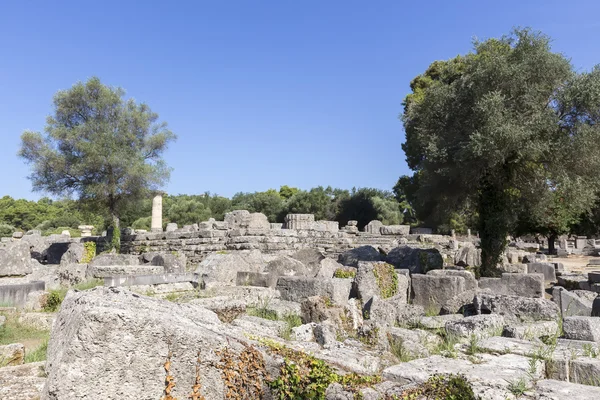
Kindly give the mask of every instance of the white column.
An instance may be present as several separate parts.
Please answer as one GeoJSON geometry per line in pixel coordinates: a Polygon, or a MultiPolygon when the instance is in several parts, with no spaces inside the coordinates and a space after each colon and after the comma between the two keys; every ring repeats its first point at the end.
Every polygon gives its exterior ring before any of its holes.
{"type": "Polygon", "coordinates": [[[152,204],[152,208],[151,231],[153,232],[163,232],[162,225],[162,195],[157,195],[153,199],[152,204]]]}

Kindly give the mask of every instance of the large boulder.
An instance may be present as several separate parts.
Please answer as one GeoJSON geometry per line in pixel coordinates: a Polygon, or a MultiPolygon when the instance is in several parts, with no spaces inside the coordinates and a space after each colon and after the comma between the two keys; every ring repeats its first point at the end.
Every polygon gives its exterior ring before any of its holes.
{"type": "Polygon", "coordinates": [[[378,250],[371,246],[362,246],[357,248],[352,249],[340,254],[338,261],[345,266],[358,267],[359,261],[382,261],[382,257],[378,250]]]}
{"type": "Polygon", "coordinates": [[[560,313],[559,307],[553,302],[549,300],[541,298],[535,298],[487,293],[484,292],[477,295],[474,300],[475,312],[479,314],[501,314],[507,322],[524,322],[547,321],[558,320],[560,313]]]}
{"type": "Polygon", "coordinates": [[[28,243],[23,241],[16,241],[0,247],[0,277],[9,276],[23,276],[32,273],[33,263],[30,252],[30,247],[28,243]]]}
{"type": "Polygon", "coordinates": [[[84,248],[84,244],[75,242],[73,243],[69,243],[65,251],[61,256],[59,262],[61,264],[75,264],[80,263],[83,257],[85,249],[84,248]]]}
{"type": "Polygon", "coordinates": [[[425,273],[431,270],[443,268],[443,259],[440,253],[437,249],[430,248],[430,249],[415,248],[408,246],[400,246],[390,251],[386,257],[386,261],[391,264],[400,269],[408,269],[412,273],[425,273]]]}
{"type": "Polygon", "coordinates": [[[392,265],[384,262],[367,262],[359,261],[355,281],[358,297],[362,300],[364,304],[370,301],[376,295],[382,298],[389,298],[403,293],[403,298],[407,299],[408,279],[407,275],[398,275],[392,265]]]}
{"type": "Polygon", "coordinates": [[[320,269],[320,265],[321,261],[325,259],[325,255],[321,251],[314,249],[307,248],[309,249],[303,249],[291,255],[290,257],[301,262],[303,264],[308,268],[315,277],[320,269]]]}
{"type": "Polygon", "coordinates": [[[600,343],[600,318],[596,317],[579,316],[565,317],[563,323],[563,327],[564,337],[567,339],[588,341],[600,343]]]}
{"type": "MultiPolygon", "coordinates": [[[[220,357],[214,352],[226,348],[235,354],[244,351],[246,340],[240,330],[222,324],[215,313],[193,304],[178,304],[138,295],[122,289],[100,287],[78,293],[70,290],[63,302],[49,342],[46,367],[47,381],[42,395],[43,399],[158,399],[163,395],[165,387],[166,365],[170,365],[169,373],[177,382],[170,394],[176,398],[187,398],[198,371],[202,385],[201,394],[208,399],[224,398],[226,387],[223,380],[223,371],[217,367],[220,357]],[[196,364],[198,357],[201,362],[196,364]]],[[[270,358],[266,357],[267,367],[271,367],[270,358]]]]}
{"type": "Polygon", "coordinates": [[[438,314],[442,311],[445,313],[457,313],[461,307],[472,303],[474,294],[474,290],[468,290],[465,278],[461,276],[441,275],[426,275],[416,274],[412,276],[412,300],[413,304],[423,306],[428,312],[438,314]]]}
{"type": "Polygon", "coordinates": [[[262,272],[262,267],[247,262],[243,253],[217,253],[210,253],[198,266],[195,271],[206,288],[222,285],[235,285],[238,271],[262,272]]]}
{"type": "Polygon", "coordinates": [[[264,271],[276,276],[308,276],[313,277],[316,275],[306,266],[301,262],[293,258],[285,256],[281,256],[272,261],[268,263],[264,271]]]}

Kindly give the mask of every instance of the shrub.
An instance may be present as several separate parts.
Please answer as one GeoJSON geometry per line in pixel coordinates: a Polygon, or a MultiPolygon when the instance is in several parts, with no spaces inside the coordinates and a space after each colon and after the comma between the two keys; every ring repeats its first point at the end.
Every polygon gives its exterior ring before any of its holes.
{"type": "Polygon", "coordinates": [[[45,304],[43,306],[43,311],[48,312],[55,312],[59,309],[61,304],[65,297],[68,289],[57,289],[50,291],[46,298],[45,304]]]}
{"type": "Polygon", "coordinates": [[[86,264],[92,261],[96,254],[96,243],[92,241],[89,241],[84,243],[84,252],[81,260],[80,263],[85,264],[86,264]]]}
{"type": "Polygon", "coordinates": [[[356,270],[355,269],[347,268],[339,268],[335,270],[334,275],[335,278],[355,278],[356,274],[356,270]]]}
{"type": "Polygon", "coordinates": [[[457,374],[447,374],[449,375],[436,374],[431,377],[424,383],[416,388],[409,389],[402,394],[401,400],[408,400],[424,398],[429,399],[473,400],[478,400],[474,393],[472,388],[465,376],[457,374]]]}
{"type": "Polygon", "coordinates": [[[373,270],[382,298],[389,298],[393,296],[397,293],[398,289],[398,278],[395,271],[394,267],[390,264],[384,262],[375,264],[373,270]]]}
{"type": "Polygon", "coordinates": [[[12,235],[16,230],[17,229],[13,226],[8,224],[2,223],[0,223],[0,237],[12,237],[12,235]]]}

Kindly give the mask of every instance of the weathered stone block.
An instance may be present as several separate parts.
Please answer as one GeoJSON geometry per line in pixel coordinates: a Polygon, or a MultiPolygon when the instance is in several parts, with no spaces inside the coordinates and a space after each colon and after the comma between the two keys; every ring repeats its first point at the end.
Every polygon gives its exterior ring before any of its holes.
{"type": "Polygon", "coordinates": [[[516,322],[555,321],[559,316],[560,311],[557,305],[549,300],[538,298],[530,298],[526,297],[486,293],[484,292],[477,295],[474,300],[475,312],[484,314],[488,313],[499,314],[503,316],[507,322],[516,322]]]}
{"type": "Polygon", "coordinates": [[[328,279],[324,278],[319,278],[292,276],[281,276],[277,282],[276,289],[280,291],[282,300],[301,302],[308,297],[317,296],[328,297],[333,303],[343,305],[346,303],[349,297],[352,284],[352,279],[333,278],[328,279]]]}
{"type": "Polygon", "coordinates": [[[562,316],[591,316],[592,310],[592,304],[586,304],[581,298],[561,287],[555,286],[552,291],[552,299],[562,310],[562,316]]]}
{"type": "Polygon", "coordinates": [[[554,264],[550,263],[527,263],[527,272],[531,274],[532,273],[541,273],[544,277],[545,282],[556,282],[556,273],[554,264]]]}
{"type": "Polygon", "coordinates": [[[359,261],[381,261],[382,257],[378,250],[371,246],[360,246],[362,247],[355,248],[342,253],[339,257],[338,262],[346,266],[358,267],[359,261]]]}
{"type": "Polygon", "coordinates": [[[594,386],[600,386],[600,359],[596,358],[583,357],[581,358],[571,359],[569,370],[569,378],[570,382],[594,386]]]}
{"type": "Polygon", "coordinates": [[[434,269],[441,269],[443,266],[443,259],[438,249],[429,249],[415,248],[408,246],[400,246],[390,251],[386,257],[386,261],[391,264],[400,269],[408,269],[412,273],[425,273],[434,269]]]}
{"type": "Polygon", "coordinates": [[[410,232],[410,226],[408,225],[389,225],[385,226],[385,225],[380,227],[380,233],[383,235],[393,235],[408,236],[410,232]]]}
{"type": "Polygon", "coordinates": [[[463,338],[468,338],[472,336],[483,338],[497,335],[501,333],[504,325],[504,319],[501,315],[495,314],[485,314],[481,315],[470,316],[459,320],[446,322],[445,329],[448,334],[463,338]]]}
{"type": "Polygon", "coordinates": [[[412,303],[423,307],[430,312],[439,313],[442,309],[446,309],[448,313],[454,313],[464,305],[472,303],[472,293],[466,290],[465,278],[458,276],[428,275],[416,274],[412,276],[412,303]]]}
{"type": "Polygon", "coordinates": [[[12,344],[4,345],[0,346],[0,367],[20,365],[24,363],[25,351],[24,345],[19,343],[14,343],[12,344]]]}
{"type": "Polygon", "coordinates": [[[600,343],[600,318],[596,317],[576,316],[564,318],[563,325],[564,337],[568,339],[591,341],[600,343]]]}
{"type": "Polygon", "coordinates": [[[32,261],[30,251],[30,245],[24,241],[18,241],[16,242],[9,243],[5,246],[0,246],[0,277],[9,276],[23,276],[32,273],[32,261]]]}

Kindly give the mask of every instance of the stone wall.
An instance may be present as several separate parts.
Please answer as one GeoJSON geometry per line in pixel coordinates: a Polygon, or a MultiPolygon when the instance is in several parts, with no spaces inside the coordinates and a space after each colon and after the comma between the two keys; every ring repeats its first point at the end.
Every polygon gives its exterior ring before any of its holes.
{"type": "Polygon", "coordinates": [[[289,229],[243,229],[239,228],[226,230],[203,230],[188,232],[145,233],[123,236],[121,247],[122,253],[137,254],[150,251],[162,251],[183,253],[192,265],[201,262],[210,252],[258,249],[265,254],[287,254],[303,248],[314,248],[324,251],[327,256],[334,257],[347,250],[366,245],[388,248],[397,247],[400,236],[386,235],[386,236],[367,233],[351,234],[344,232],[313,231],[289,229]]]}

